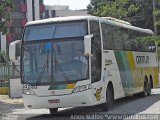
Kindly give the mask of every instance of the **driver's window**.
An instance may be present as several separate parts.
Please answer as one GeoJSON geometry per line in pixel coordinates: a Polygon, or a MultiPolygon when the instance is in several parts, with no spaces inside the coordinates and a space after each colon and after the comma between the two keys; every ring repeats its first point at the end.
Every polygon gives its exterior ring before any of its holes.
{"type": "Polygon", "coordinates": [[[73,39],[75,40],[67,41],[57,42],[57,41],[53,43],[54,48],[53,51],[53,77],[55,81],[75,80],[78,80],[87,79],[89,75],[88,74],[88,59],[84,54],[84,45],[83,40],[73,39]],[[58,47],[59,45],[59,49],[58,47]]]}

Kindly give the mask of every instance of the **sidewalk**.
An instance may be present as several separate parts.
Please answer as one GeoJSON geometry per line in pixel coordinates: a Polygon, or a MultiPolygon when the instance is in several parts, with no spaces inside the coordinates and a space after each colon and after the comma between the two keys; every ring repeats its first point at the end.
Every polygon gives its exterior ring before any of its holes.
{"type": "Polygon", "coordinates": [[[12,99],[8,97],[10,96],[6,95],[0,95],[0,105],[3,104],[12,104],[23,103],[23,99],[21,98],[16,98],[12,99]]]}
{"type": "Polygon", "coordinates": [[[20,109],[24,108],[23,101],[23,99],[21,98],[12,99],[7,96],[9,95],[0,95],[0,114],[2,114],[11,113],[15,111],[15,109],[20,109]]]}

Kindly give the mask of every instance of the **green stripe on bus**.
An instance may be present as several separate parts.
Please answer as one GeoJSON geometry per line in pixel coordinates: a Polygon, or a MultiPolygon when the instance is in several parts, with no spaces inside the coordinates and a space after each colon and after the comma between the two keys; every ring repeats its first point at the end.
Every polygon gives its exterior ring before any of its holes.
{"type": "Polygon", "coordinates": [[[133,86],[133,80],[132,75],[131,73],[129,64],[127,54],[125,51],[114,51],[115,55],[119,70],[122,83],[125,94],[128,94],[129,91],[132,90],[133,86]]]}
{"type": "Polygon", "coordinates": [[[48,88],[48,90],[57,90],[66,89],[67,85],[68,84],[63,84],[65,85],[53,85],[48,88]]]}

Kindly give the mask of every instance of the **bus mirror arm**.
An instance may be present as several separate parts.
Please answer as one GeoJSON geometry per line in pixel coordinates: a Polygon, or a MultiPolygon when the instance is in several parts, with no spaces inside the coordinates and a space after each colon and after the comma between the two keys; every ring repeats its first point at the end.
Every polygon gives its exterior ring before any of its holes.
{"type": "Polygon", "coordinates": [[[85,51],[84,51],[86,56],[91,56],[91,40],[93,36],[93,34],[88,35],[84,36],[84,47],[85,51]]]}

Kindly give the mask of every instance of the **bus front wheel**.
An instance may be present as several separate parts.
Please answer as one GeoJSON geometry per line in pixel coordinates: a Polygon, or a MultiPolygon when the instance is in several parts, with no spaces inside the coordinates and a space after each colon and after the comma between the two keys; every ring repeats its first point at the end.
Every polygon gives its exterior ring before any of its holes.
{"type": "Polygon", "coordinates": [[[58,112],[58,108],[49,108],[50,114],[54,114],[58,112]]]}
{"type": "Polygon", "coordinates": [[[107,111],[113,108],[114,102],[114,93],[113,88],[110,84],[107,88],[106,95],[106,101],[103,105],[102,103],[102,109],[103,111],[107,111]]]}

